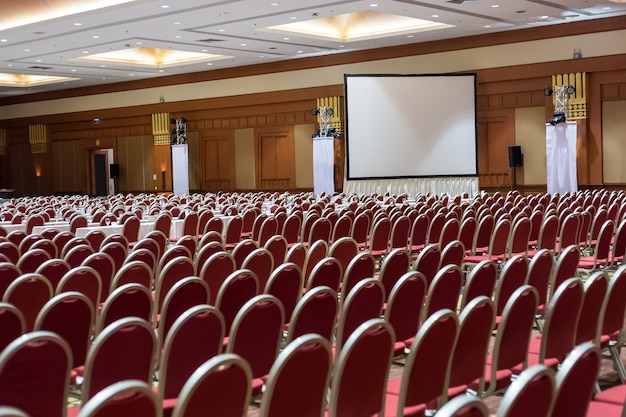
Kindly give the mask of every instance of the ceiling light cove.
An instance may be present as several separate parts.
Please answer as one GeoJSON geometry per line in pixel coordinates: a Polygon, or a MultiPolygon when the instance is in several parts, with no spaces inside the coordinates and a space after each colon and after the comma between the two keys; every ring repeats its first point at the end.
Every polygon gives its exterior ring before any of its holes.
{"type": "Polygon", "coordinates": [[[306,37],[342,42],[350,42],[409,33],[413,33],[448,28],[453,27],[452,25],[374,11],[367,10],[363,11],[293,23],[269,27],[261,30],[286,34],[296,34],[306,37]]]}
{"type": "Polygon", "coordinates": [[[70,0],[22,0],[18,1],[4,1],[2,5],[2,12],[0,15],[0,31],[40,22],[91,11],[131,2],[135,0],[84,0],[80,1],[70,0]]]}
{"type": "Polygon", "coordinates": [[[79,78],[64,77],[58,76],[43,76],[23,74],[0,73],[0,86],[5,87],[23,87],[25,88],[34,86],[79,80],[79,78]]]}
{"type": "Polygon", "coordinates": [[[92,61],[113,63],[123,65],[127,65],[149,67],[160,67],[158,68],[170,67],[192,63],[211,61],[228,58],[225,56],[206,53],[191,52],[147,47],[136,47],[109,52],[78,57],[77,60],[86,61],[92,61]]]}

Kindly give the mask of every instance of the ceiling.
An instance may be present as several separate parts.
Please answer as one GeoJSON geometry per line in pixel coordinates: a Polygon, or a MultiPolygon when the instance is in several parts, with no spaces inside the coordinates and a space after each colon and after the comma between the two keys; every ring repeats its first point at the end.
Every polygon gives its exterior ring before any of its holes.
{"type": "Polygon", "coordinates": [[[314,56],[490,33],[607,17],[626,15],[626,0],[422,0],[345,0],[341,1],[279,0],[20,0],[3,3],[0,18],[0,98],[26,94],[218,69],[314,56]]]}

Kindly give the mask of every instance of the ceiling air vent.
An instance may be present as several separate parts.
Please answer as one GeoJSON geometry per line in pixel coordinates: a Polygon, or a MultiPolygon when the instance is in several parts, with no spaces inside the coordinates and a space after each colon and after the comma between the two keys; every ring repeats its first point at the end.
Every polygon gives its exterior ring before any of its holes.
{"type": "Polygon", "coordinates": [[[199,42],[201,42],[212,43],[226,41],[223,39],[208,38],[206,39],[199,40],[199,42]]]}
{"type": "Polygon", "coordinates": [[[53,68],[52,67],[44,66],[31,66],[27,68],[30,69],[45,70],[49,70],[53,68]]]}

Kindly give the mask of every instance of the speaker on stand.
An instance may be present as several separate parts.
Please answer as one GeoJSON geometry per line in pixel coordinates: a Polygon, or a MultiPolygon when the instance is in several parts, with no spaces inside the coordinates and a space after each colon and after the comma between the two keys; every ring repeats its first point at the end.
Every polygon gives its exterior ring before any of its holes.
{"type": "Polygon", "coordinates": [[[509,166],[512,170],[512,190],[517,190],[516,171],[516,167],[523,167],[523,155],[521,151],[521,146],[509,146],[508,149],[509,162],[509,166]]]}

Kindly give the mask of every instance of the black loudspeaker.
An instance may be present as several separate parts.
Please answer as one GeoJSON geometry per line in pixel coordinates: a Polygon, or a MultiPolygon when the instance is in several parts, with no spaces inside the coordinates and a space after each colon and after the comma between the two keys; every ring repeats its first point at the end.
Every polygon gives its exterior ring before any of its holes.
{"type": "Polygon", "coordinates": [[[119,164],[110,164],[110,178],[114,179],[118,179],[119,177],[119,164]]]}
{"type": "Polygon", "coordinates": [[[521,167],[523,164],[523,156],[521,152],[521,147],[519,146],[510,146],[509,148],[508,146],[509,163],[509,167],[521,167]]]}

